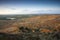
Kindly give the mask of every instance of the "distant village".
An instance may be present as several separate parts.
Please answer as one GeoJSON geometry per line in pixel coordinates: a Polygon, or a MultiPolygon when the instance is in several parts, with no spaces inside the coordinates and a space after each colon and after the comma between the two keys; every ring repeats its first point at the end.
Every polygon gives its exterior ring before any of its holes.
{"type": "Polygon", "coordinates": [[[10,20],[15,20],[17,18],[12,18],[10,17],[9,19],[9,17],[5,19],[10,20]]]}

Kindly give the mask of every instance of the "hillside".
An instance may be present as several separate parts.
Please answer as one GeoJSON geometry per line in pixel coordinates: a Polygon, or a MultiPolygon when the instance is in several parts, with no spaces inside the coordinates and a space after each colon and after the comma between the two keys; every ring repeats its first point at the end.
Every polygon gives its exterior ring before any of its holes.
{"type": "Polygon", "coordinates": [[[43,15],[41,16],[37,16],[25,19],[25,20],[22,21],[24,22],[19,22],[19,25],[22,26],[34,29],[35,28],[39,28],[44,27],[42,28],[46,27],[44,28],[49,27],[54,27],[55,28],[60,26],[60,15],[43,15]]]}
{"type": "MultiPolygon", "coordinates": [[[[3,20],[0,20],[0,40],[60,40],[60,15],[34,15],[29,17],[25,16],[28,18],[22,17],[20,19],[20,15],[19,17],[13,16],[15,18],[19,18],[15,20],[5,20],[7,19],[3,20]]],[[[6,17],[8,17],[7,15],[6,17]]],[[[11,16],[10,15],[10,17],[11,17],[11,16]]]]}
{"type": "Polygon", "coordinates": [[[20,20],[20,19],[17,19],[17,20],[0,20],[0,23],[2,23],[0,24],[1,26],[0,26],[0,32],[2,32],[2,33],[9,33],[10,34],[11,33],[11,34],[16,34],[16,33],[19,33],[19,29],[20,27],[26,27],[32,30],[33,30],[38,28],[40,28],[40,30],[43,30],[44,31],[44,28],[46,30],[52,31],[53,29],[55,29],[60,31],[60,15],[38,15],[38,16],[33,16],[34,17],[24,18],[20,20]],[[51,28],[51,30],[47,29],[47,28],[51,28]],[[2,24],[2,25],[1,24],[2,24]]]}

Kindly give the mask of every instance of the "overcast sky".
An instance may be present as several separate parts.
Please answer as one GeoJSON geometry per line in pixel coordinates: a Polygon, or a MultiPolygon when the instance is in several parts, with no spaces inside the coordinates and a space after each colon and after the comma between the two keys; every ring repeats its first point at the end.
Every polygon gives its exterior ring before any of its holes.
{"type": "Polygon", "coordinates": [[[49,14],[57,14],[55,13],[60,14],[60,1],[58,0],[0,0],[0,15],[11,14],[46,14],[44,13],[49,14]]]}

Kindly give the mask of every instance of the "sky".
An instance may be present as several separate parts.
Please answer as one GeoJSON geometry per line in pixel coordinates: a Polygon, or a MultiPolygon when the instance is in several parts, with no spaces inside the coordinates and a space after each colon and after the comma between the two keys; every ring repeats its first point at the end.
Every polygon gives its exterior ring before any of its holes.
{"type": "Polygon", "coordinates": [[[13,14],[60,14],[60,0],[0,0],[0,15],[13,14]]]}

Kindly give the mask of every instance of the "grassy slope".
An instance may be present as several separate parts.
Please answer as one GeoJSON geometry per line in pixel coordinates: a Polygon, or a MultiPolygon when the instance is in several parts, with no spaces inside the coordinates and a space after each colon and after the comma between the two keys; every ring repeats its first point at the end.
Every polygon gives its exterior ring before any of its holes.
{"type": "MultiPolygon", "coordinates": [[[[41,16],[35,16],[28,18],[25,19],[25,18],[21,20],[16,20],[18,21],[14,23],[10,23],[12,24],[7,26],[9,27],[5,27],[5,28],[0,30],[0,32],[11,33],[15,34],[17,32],[18,34],[19,28],[20,27],[22,26],[25,27],[32,29],[32,30],[37,28],[41,28],[42,31],[45,32],[48,31],[46,32],[52,31],[46,28],[53,28],[59,30],[60,28],[60,15],[43,15],[41,16]],[[46,30],[47,31],[45,31],[45,30],[46,30]]],[[[7,25],[6,23],[5,25],[7,25]]]]}

